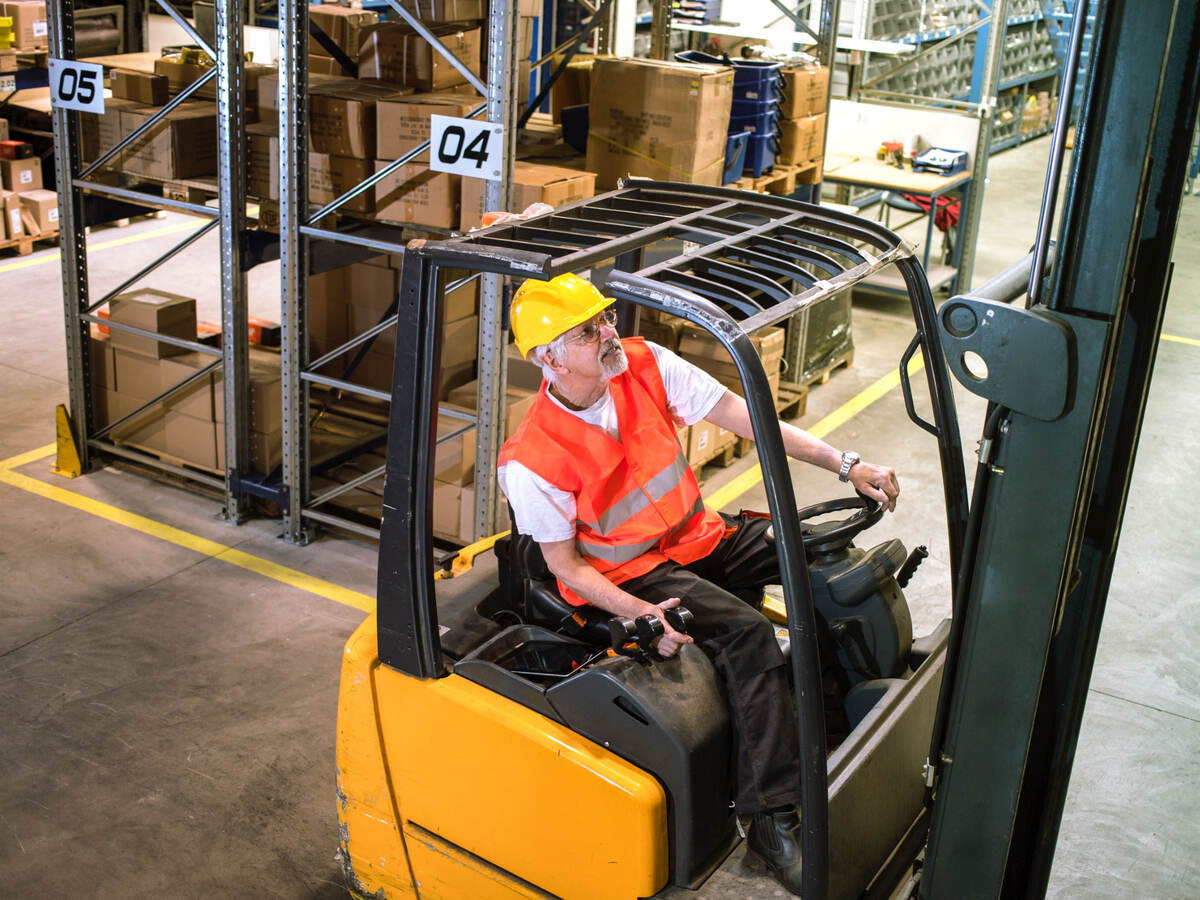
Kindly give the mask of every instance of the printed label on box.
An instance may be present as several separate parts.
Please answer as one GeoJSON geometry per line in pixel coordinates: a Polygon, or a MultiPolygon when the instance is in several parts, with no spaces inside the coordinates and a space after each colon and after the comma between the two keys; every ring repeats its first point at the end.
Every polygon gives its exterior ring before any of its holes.
{"type": "Polygon", "coordinates": [[[33,171],[26,169],[19,172],[19,181],[23,184],[32,183],[33,179],[33,171]]]}
{"type": "Polygon", "coordinates": [[[59,219],[59,211],[57,208],[53,208],[48,211],[48,220],[51,222],[57,222],[59,219]]]}
{"type": "Polygon", "coordinates": [[[35,37],[45,37],[48,33],[47,21],[43,20],[39,21],[34,21],[32,25],[32,32],[35,37]]]}
{"type": "Polygon", "coordinates": [[[15,234],[19,233],[21,223],[19,209],[13,209],[10,214],[10,223],[11,233],[15,234]]]}

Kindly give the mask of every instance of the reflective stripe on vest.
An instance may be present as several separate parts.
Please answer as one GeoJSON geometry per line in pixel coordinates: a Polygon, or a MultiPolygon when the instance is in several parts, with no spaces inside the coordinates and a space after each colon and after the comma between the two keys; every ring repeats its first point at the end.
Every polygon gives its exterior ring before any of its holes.
{"type": "Polygon", "coordinates": [[[580,521],[599,535],[605,536],[632,518],[653,502],[658,502],[678,486],[688,466],[687,458],[680,453],[668,466],[648,480],[644,486],[635,488],[602,513],[598,522],[580,521]]]}
{"type": "Polygon", "coordinates": [[[682,521],[662,535],[637,544],[627,544],[613,545],[589,543],[577,538],[576,542],[577,548],[582,556],[589,556],[617,565],[627,563],[652,550],[664,539],[689,524],[696,514],[705,510],[703,498],[699,496],[682,521]]]}

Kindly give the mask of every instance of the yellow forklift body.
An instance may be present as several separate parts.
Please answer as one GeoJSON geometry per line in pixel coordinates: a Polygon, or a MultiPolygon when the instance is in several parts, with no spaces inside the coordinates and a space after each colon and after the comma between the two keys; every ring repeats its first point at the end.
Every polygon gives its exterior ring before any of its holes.
{"type": "Polygon", "coordinates": [[[574,900],[650,897],[665,886],[669,875],[665,792],[652,776],[570,729],[462,677],[418,679],[378,663],[376,617],[371,614],[350,637],[343,656],[336,747],[341,855],[353,893],[364,897],[485,898],[544,897],[546,892],[574,900]]]}

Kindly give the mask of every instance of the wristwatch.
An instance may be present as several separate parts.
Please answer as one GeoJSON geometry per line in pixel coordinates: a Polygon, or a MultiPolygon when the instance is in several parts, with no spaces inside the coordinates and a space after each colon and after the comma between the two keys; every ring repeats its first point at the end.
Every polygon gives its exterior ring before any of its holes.
{"type": "Polygon", "coordinates": [[[853,451],[843,451],[841,459],[841,464],[838,473],[839,480],[843,482],[848,482],[850,471],[854,465],[861,461],[861,456],[857,453],[853,451]]]}

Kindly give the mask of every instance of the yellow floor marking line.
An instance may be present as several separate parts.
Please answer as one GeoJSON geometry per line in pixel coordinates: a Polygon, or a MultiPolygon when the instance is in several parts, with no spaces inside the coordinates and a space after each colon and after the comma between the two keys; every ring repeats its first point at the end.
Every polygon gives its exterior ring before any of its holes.
{"type": "MultiPolygon", "coordinates": [[[[814,436],[821,439],[887,394],[900,384],[899,370],[892,370],[860,393],[806,430],[814,436]]],[[[762,470],[758,463],[705,498],[705,504],[714,509],[723,509],[762,481],[762,470]]],[[[910,362],[908,368],[910,376],[923,369],[923,359],[918,352],[910,362]]]]}
{"type": "Polygon", "coordinates": [[[1200,346],[1200,340],[1172,335],[1163,332],[1160,336],[1163,340],[1195,346],[1200,346]]]}
{"type": "Polygon", "coordinates": [[[55,454],[57,448],[55,442],[10,458],[0,462],[0,472],[14,469],[55,454]]]}
{"type": "MultiPolygon", "coordinates": [[[[174,527],[12,471],[9,467],[13,460],[7,460],[0,467],[0,482],[99,517],[131,529],[256,573],[266,577],[369,613],[374,611],[375,599],[369,596],[174,527]]],[[[31,451],[26,462],[36,460],[38,451],[31,451]]]]}
{"type": "MultiPolygon", "coordinates": [[[[94,252],[126,245],[137,242],[182,231],[195,230],[201,225],[195,221],[191,221],[163,227],[139,234],[88,245],[88,251],[89,255],[94,252]]],[[[42,255],[17,261],[0,266],[0,273],[58,261],[61,257],[61,251],[55,250],[42,255]]]]}

